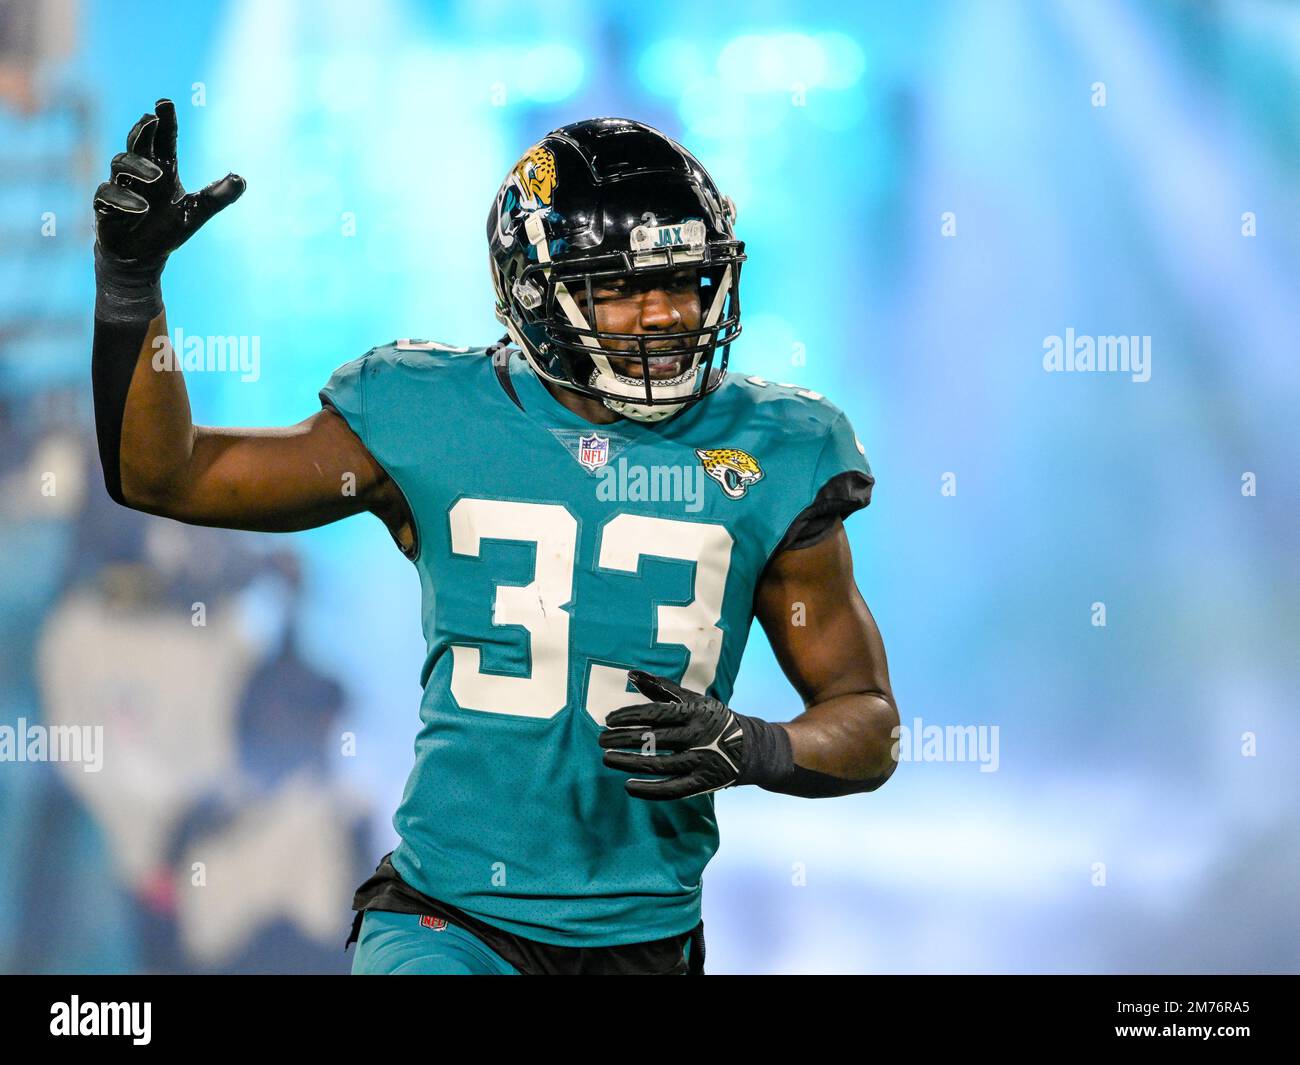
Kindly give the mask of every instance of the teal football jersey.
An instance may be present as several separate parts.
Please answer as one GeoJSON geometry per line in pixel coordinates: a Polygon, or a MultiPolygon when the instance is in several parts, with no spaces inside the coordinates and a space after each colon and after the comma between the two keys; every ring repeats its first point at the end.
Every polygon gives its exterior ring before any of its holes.
{"type": "Polygon", "coordinates": [[[499,928],[535,941],[568,946],[612,946],[685,933],[699,922],[702,872],[719,844],[712,795],[665,803],[634,799],[623,790],[628,774],[605,768],[597,738],[609,710],[646,700],[627,684],[631,667],[666,675],[689,688],[729,701],[752,621],[756,582],[790,526],[828,480],[847,471],[871,472],[845,415],[816,392],[731,374],[713,394],[665,422],[593,425],[558,403],[516,351],[507,366],[519,403],[506,392],[486,351],[402,340],[376,349],[338,369],[322,392],[403,492],[414,518],[426,653],[414,767],[393,822],[400,839],[392,862],[407,884],[499,928]]]}

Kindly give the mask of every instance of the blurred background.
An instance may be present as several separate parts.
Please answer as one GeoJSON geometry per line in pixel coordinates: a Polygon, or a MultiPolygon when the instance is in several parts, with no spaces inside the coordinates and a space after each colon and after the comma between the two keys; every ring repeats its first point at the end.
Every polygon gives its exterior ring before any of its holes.
{"type": "MultiPolygon", "coordinates": [[[[190,528],[118,508],[105,495],[90,416],[91,198],[131,125],[163,95],[178,102],[182,177],[192,189],[233,170],[249,180],[245,197],[172,258],[164,283],[171,328],[190,335],[255,337],[258,372],[186,374],[197,423],[288,425],[310,415],[333,367],[398,336],[483,346],[496,340],[483,225],[499,181],[524,150],[556,125],[597,114],[637,117],[685,143],[736,201],[749,255],[735,368],[820,390],[849,413],[879,478],[872,507],[847,522],[860,586],[882,629],[905,725],[979,730],[985,758],[918,749],[880,793],[812,802],[746,789],[717,797],[723,847],[705,875],[710,972],[1292,972],[1300,970],[1297,463],[1300,292],[1300,6],[1291,0],[1006,2],[660,4],[250,0],[189,4],[118,0],[0,1],[0,739],[36,725],[104,725],[103,768],[0,756],[0,970],[8,972],[344,972],[352,890],[395,841],[389,821],[412,760],[422,656],[417,578],[372,516],[282,537],[190,528]],[[1046,372],[1044,345],[1073,334],[1145,338],[1150,374],[1046,372]]],[[[742,712],[788,720],[798,703],[756,630],[733,702],[742,712]]]]}

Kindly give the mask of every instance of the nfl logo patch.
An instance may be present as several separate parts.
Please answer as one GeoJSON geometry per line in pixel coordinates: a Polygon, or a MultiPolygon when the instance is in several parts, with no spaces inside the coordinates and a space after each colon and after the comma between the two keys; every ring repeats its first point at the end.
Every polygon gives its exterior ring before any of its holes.
{"type": "Polygon", "coordinates": [[[609,453],[609,439],[594,433],[582,436],[579,441],[578,456],[579,463],[590,472],[607,464],[609,453]]]}
{"type": "Polygon", "coordinates": [[[420,919],[420,924],[422,927],[441,932],[446,930],[447,926],[447,921],[442,918],[429,915],[422,915],[420,919]]]}

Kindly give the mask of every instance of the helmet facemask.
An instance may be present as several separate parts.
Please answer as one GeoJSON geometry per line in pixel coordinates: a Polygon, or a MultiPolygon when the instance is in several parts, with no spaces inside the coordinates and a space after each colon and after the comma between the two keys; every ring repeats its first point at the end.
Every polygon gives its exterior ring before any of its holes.
{"type": "Polygon", "coordinates": [[[563,366],[564,377],[548,374],[541,360],[532,360],[536,369],[555,383],[601,400],[610,410],[637,421],[654,422],[666,419],[718,387],[724,375],[730,345],[740,333],[738,278],[742,257],[737,248],[719,249],[703,246],[688,256],[668,249],[637,263],[635,254],[619,254],[567,261],[562,264],[539,263],[524,270],[514,294],[532,303],[542,348],[563,366]],[[699,321],[695,328],[632,333],[599,328],[599,289],[613,282],[668,287],[674,274],[691,273],[698,288],[699,321]],[[663,367],[668,362],[678,363],[677,373],[665,377],[663,367]]]}

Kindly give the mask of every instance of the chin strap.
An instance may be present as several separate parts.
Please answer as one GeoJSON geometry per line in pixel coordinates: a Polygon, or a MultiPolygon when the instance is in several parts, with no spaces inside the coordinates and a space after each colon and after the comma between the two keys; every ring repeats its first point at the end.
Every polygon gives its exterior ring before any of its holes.
{"type": "MultiPolygon", "coordinates": [[[[624,417],[646,423],[653,423],[665,420],[675,414],[688,405],[688,400],[678,403],[649,405],[628,400],[621,400],[608,397],[602,397],[603,404],[612,411],[624,417]]],[[[599,385],[604,377],[599,368],[594,368],[588,383],[594,387],[599,385]]],[[[692,376],[700,371],[698,365],[694,370],[689,372],[692,376]]]]}
{"type": "Polygon", "coordinates": [[[621,416],[640,422],[650,424],[665,420],[679,412],[686,404],[670,404],[650,406],[643,404],[635,404],[603,397],[602,402],[607,408],[621,416]]]}

